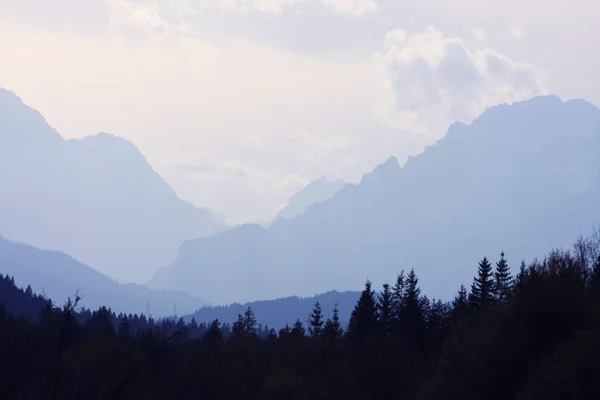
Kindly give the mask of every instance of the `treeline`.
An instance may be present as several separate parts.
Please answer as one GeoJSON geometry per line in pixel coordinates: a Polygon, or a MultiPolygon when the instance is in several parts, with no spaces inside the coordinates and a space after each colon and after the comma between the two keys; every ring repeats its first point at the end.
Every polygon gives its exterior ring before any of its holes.
{"type": "MultiPolygon", "coordinates": [[[[181,320],[154,321],[143,316],[119,316],[106,309],[77,311],[77,297],[58,309],[47,303],[35,322],[26,313],[0,308],[0,398],[107,399],[298,399],[577,399],[600,398],[600,292],[600,242],[595,238],[579,240],[571,251],[552,251],[544,260],[521,264],[513,274],[503,253],[495,262],[483,258],[469,287],[461,286],[450,303],[422,295],[415,271],[401,272],[392,285],[385,285],[377,293],[367,281],[347,326],[343,326],[335,309],[328,318],[317,302],[306,324],[299,320],[279,330],[259,326],[251,308],[229,326],[216,320],[206,324],[186,323],[181,320]]],[[[10,287],[10,279],[3,278],[0,288],[10,287]]],[[[30,298],[47,301],[28,292],[30,298]]]]}

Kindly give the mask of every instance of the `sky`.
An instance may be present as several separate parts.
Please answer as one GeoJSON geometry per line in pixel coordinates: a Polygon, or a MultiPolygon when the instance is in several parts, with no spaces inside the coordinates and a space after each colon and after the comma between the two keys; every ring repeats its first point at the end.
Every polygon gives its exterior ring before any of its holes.
{"type": "Polygon", "coordinates": [[[452,121],[469,122],[488,107],[548,93],[559,94],[563,99],[583,98],[600,105],[600,51],[600,2],[593,0],[497,0],[121,0],[0,0],[0,86],[16,93],[24,102],[40,111],[65,138],[76,138],[105,131],[134,141],[152,165],[185,200],[223,212],[231,224],[269,220],[293,193],[320,176],[354,182],[388,157],[396,155],[401,163],[444,135],[452,121]]]}

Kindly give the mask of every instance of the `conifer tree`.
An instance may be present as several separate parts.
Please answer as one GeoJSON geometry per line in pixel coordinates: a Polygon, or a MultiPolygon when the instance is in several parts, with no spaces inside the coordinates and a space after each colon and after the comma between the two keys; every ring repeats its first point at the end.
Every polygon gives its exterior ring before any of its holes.
{"type": "Polygon", "coordinates": [[[248,307],[244,314],[244,319],[243,317],[245,332],[247,336],[255,336],[257,332],[257,321],[253,312],[250,307],[248,307]]]}
{"type": "Polygon", "coordinates": [[[404,284],[405,280],[404,271],[401,271],[397,278],[393,288],[392,289],[392,305],[393,319],[398,321],[400,311],[402,307],[402,305],[404,294],[404,284]]]}
{"type": "Polygon", "coordinates": [[[494,283],[491,264],[485,256],[479,264],[477,277],[473,281],[470,297],[470,304],[475,308],[486,308],[492,305],[493,299],[493,293],[494,283]]]}
{"type": "Polygon", "coordinates": [[[319,337],[323,334],[323,327],[324,323],[322,309],[320,303],[317,301],[310,316],[310,322],[309,331],[310,335],[314,338],[319,337]]]}
{"type": "Polygon", "coordinates": [[[287,322],[286,323],[285,327],[280,329],[278,335],[279,333],[279,338],[283,338],[289,336],[291,333],[291,328],[287,322]]]}
{"type": "Polygon", "coordinates": [[[452,303],[452,312],[453,318],[461,318],[465,316],[468,312],[469,304],[468,298],[468,294],[465,285],[461,284],[460,288],[452,303]]]}
{"type": "Polygon", "coordinates": [[[306,335],[306,331],[302,323],[298,318],[291,329],[291,334],[298,337],[303,337],[306,335]]]}
{"type": "Polygon", "coordinates": [[[238,314],[237,320],[233,323],[231,332],[233,337],[243,337],[245,334],[245,328],[244,317],[240,314],[238,314]]]}
{"type": "Polygon", "coordinates": [[[371,287],[371,282],[367,280],[365,284],[365,288],[362,292],[360,297],[353,311],[352,311],[347,333],[350,338],[357,343],[363,343],[367,337],[375,331],[377,326],[377,309],[376,305],[375,294],[371,287]]]}
{"type": "Polygon", "coordinates": [[[524,259],[521,263],[519,272],[516,277],[514,281],[513,288],[515,292],[521,292],[527,280],[528,276],[528,270],[525,262],[524,259]]]}
{"type": "Polygon", "coordinates": [[[500,306],[502,306],[506,304],[512,292],[513,281],[506,258],[504,252],[502,252],[500,260],[496,264],[496,270],[494,274],[495,283],[494,284],[494,295],[496,303],[500,306]]]}
{"type": "Polygon", "coordinates": [[[385,333],[390,333],[393,318],[392,313],[392,292],[388,283],[383,285],[383,289],[378,298],[378,314],[380,326],[383,328],[385,333]]]}
{"type": "Polygon", "coordinates": [[[223,334],[221,328],[221,324],[217,318],[210,323],[206,332],[202,338],[202,343],[208,346],[213,347],[220,344],[224,342],[223,334]]]}
{"type": "Polygon", "coordinates": [[[410,347],[417,346],[422,346],[426,328],[425,325],[425,311],[423,307],[427,305],[428,300],[421,296],[421,291],[418,285],[418,279],[413,268],[404,281],[404,292],[402,302],[402,306],[399,312],[399,325],[400,329],[399,333],[406,345],[410,347]]]}
{"type": "Polygon", "coordinates": [[[340,322],[338,305],[335,303],[333,311],[333,316],[327,319],[325,323],[323,332],[324,336],[330,339],[338,339],[342,337],[344,333],[343,329],[340,322]]]}

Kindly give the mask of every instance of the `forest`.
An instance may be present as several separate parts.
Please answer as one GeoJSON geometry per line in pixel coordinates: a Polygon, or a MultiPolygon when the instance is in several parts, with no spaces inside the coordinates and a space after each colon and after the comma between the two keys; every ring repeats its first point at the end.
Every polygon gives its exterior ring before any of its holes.
{"type": "Polygon", "coordinates": [[[19,289],[10,276],[0,276],[0,399],[341,399],[348,400],[387,399],[521,399],[600,399],[600,240],[594,236],[578,239],[571,250],[553,250],[542,259],[511,266],[503,252],[495,261],[484,257],[473,269],[474,281],[457,289],[456,297],[450,301],[429,298],[421,291],[415,270],[404,271],[379,290],[367,281],[346,327],[341,324],[337,310],[323,310],[318,302],[307,313],[307,319],[278,330],[260,325],[250,307],[234,321],[192,321],[186,324],[182,318],[155,320],[147,316],[119,314],[105,307],[92,311],[79,307],[77,293],[60,306],[29,288],[19,289]]]}

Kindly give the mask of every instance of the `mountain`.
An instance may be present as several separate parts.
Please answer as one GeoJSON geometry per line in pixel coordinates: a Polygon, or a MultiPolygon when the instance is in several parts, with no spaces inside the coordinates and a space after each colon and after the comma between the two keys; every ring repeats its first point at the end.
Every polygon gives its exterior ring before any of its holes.
{"type": "Polygon", "coordinates": [[[360,292],[341,292],[331,291],[316,296],[300,298],[295,296],[282,298],[274,300],[250,302],[242,305],[238,303],[216,307],[208,306],[201,308],[194,313],[184,317],[185,322],[190,322],[193,317],[198,323],[203,322],[208,323],[216,319],[223,323],[231,324],[237,320],[238,313],[243,315],[248,307],[252,309],[258,322],[264,326],[277,329],[283,328],[288,323],[291,327],[298,318],[307,327],[310,314],[317,300],[322,307],[325,318],[332,316],[333,309],[337,305],[342,326],[346,326],[352,311],[360,295],[360,292]]]}
{"type": "Polygon", "coordinates": [[[86,264],[114,278],[126,281],[145,281],[160,267],[172,261],[181,242],[220,231],[224,226],[213,218],[210,213],[178,198],[174,191],[152,168],[136,147],[131,142],[109,134],[100,134],[77,140],[65,140],[51,127],[38,112],[23,104],[21,100],[11,92],[0,89],[0,206],[0,233],[13,240],[30,244],[37,247],[65,251],[86,264]]]}
{"type": "Polygon", "coordinates": [[[285,207],[278,212],[273,220],[275,221],[281,218],[289,219],[293,219],[304,213],[309,208],[313,205],[322,202],[331,198],[345,186],[346,182],[342,180],[329,181],[326,177],[322,177],[311,182],[300,191],[292,196],[285,207]]]}
{"type": "Polygon", "coordinates": [[[133,284],[119,284],[111,279],[61,252],[41,250],[24,244],[16,243],[0,237],[0,273],[14,278],[16,284],[21,287],[31,286],[34,292],[46,295],[60,307],[68,297],[73,298],[78,291],[82,299],[80,305],[87,308],[94,309],[104,305],[118,312],[150,314],[155,317],[172,316],[175,311],[179,314],[189,313],[206,304],[200,300],[187,294],[173,291],[151,290],[144,286],[133,284]]]}
{"type": "Polygon", "coordinates": [[[246,225],[210,237],[187,241],[182,245],[174,262],[156,273],[151,283],[157,287],[177,289],[200,294],[215,304],[279,297],[292,294],[301,296],[331,290],[357,290],[368,277],[376,286],[394,277],[400,270],[415,268],[424,292],[450,300],[461,283],[470,281],[479,261],[484,255],[494,260],[504,250],[514,272],[522,260],[542,256],[549,248],[571,246],[573,238],[586,233],[600,220],[600,110],[583,100],[562,101],[556,96],[543,96],[522,102],[494,107],[486,111],[470,125],[454,123],[443,138],[400,167],[393,157],[364,177],[359,184],[346,186],[331,199],[315,205],[294,220],[278,220],[268,229],[246,225]]]}

